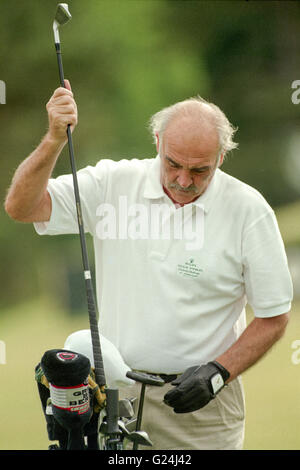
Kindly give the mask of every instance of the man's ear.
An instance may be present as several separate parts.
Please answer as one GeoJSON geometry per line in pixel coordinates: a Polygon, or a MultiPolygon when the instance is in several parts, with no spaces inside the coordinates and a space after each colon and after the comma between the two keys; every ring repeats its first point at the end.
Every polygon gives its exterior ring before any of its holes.
{"type": "Polygon", "coordinates": [[[158,133],[155,134],[156,138],[156,145],[157,153],[159,153],[159,137],[158,133]]]}
{"type": "Polygon", "coordinates": [[[223,152],[220,156],[219,163],[218,162],[218,167],[219,167],[223,164],[224,158],[224,154],[223,152]]]}

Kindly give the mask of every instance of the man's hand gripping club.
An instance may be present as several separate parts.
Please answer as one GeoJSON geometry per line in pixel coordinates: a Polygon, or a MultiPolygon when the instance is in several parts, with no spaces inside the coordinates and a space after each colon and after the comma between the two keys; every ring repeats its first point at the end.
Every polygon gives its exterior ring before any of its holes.
{"type": "Polygon", "coordinates": [[[199,366],[193,366],[189,368],[179,377],[170,384],[177,386],[165,394],[164,399],[164,403],[173,408],[175,413],[186,413],[195,411],[207,405],[222,389],[230,376],[229,372],[220,364],[215,361],[199,366]]]}
{"type": "Polygon", "coordinates": [[[66,130],[69,123],[71,127],[71,131],[73,131],[78,121],[78,117],[77,106],[72,93],[70,82],[66,79],[64,79],[65,88],[61,87],[57,88],[47,103],[46,108],[48,113],[49,127],[48,135],[51,139],[60,143],[67,143],[67,137],[66,130]]]}

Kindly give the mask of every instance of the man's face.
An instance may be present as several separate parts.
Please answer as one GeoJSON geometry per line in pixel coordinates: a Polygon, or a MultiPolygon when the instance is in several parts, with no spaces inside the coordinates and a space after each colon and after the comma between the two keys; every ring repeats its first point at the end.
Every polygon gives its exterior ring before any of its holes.
{"type": "Polygon", "coordinates": [[[171,122],[164,133],[163,141],[160,146],[161,168],[161,182],[173,200],[181,204],[189,203],[204,193],[213,177],[217,167],[221,165],[224,157],[219,155],[219,139],[216,129],[210,124],[204,121],[200,124],[190,117],[183,117],[171,122]]]}

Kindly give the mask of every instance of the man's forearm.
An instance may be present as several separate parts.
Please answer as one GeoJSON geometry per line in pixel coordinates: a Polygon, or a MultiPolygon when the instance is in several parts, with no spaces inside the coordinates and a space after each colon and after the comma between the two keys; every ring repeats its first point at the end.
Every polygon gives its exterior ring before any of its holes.
{"type": "Polygon", "coordinates": [[[259,360],[275,343],[284,333],[288,320],[289,313],[274,317],[266,318],[255,318],[248,326],[236,342],[225,352],[215,359],[230,372],[229,382],[245,371],[259,360]]]}
{"type": "MultiPolygon", "coordinates": [[[[36,209],[43,204],[43,199],[45,195],[48,181],[51,175],[57,159],[65,143],[60,143],[54,140],[47,134],[43,139],[37,148],[33,151],[31,155],[20,164],[15,173],[5,201],[5,208],[7,213],[13,218],[20,221],[31,221],[31,214],[38,210],[36,209]]],[[[41,214],[44,212],[41,207],[41,214]]]]}
{"type": "Polygon", "coordinates": [[[67,141],[67,126],[70,125],[72,132],[77,123],[77,106],[72,93],[70,83],[65,79],[65,87],[60,87],[56,89],[47,104],[46,107],[48,114],[49,128],[46,135],[40,144],[36,149],[25,161],[21,163],[15,173],[5,201],[5,210],[11,217],[19,221],[26,222],[36,222],[49,220],[51,215],[51,199],[46,189],[48,181],[51,175],[57,159],[60,153],[67,141]]]}

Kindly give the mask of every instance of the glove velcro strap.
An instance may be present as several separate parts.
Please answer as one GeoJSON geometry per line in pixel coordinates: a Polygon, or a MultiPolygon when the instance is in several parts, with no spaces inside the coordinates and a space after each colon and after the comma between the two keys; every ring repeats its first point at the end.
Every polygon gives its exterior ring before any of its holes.
{"type": "Polygon", "coordinates": [[[216,396],[216,394],[220,392],[223,387],[225,386],[225,382],[227,381],[230,376],[230,373],[220,364],[216,361],[213,361],[209,363],[209,365],[214,367],[215,371],[210,377],[210,383],[213,395],[216,396]]]}
{"type": "Polygon", "coordinates": [[[229,379],[230,375],[229,371],[219,363],[216,361],[211,362],[218,368],[221,374],[224,381],[225,382],[229,379]]]}

